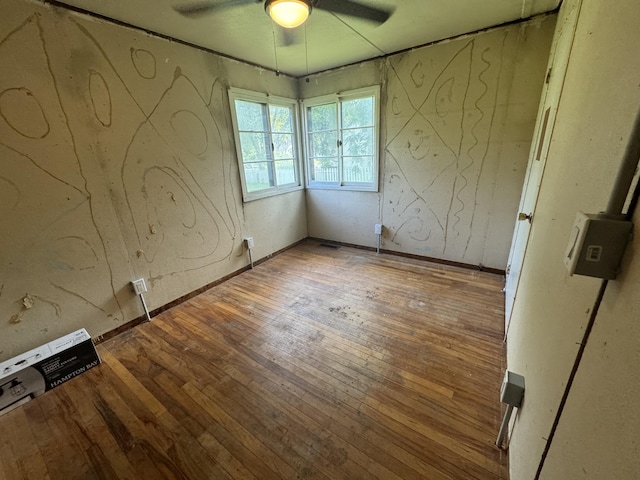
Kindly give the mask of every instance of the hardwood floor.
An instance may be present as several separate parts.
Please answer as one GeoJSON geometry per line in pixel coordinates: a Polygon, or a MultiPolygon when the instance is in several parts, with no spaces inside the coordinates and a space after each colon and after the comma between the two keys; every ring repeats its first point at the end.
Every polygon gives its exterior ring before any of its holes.
{"type": "Polygon", "coordinates": [[[332,479],[508,479],[506,454],[494,447],[501,417],[499,389],[504,367],[502,277],[494,275],[343,247],[333,250],[308,241],[160,315],[151,321],[97,346],[104,363],[0,418],[0,475],[7,479],[332,479]]]}

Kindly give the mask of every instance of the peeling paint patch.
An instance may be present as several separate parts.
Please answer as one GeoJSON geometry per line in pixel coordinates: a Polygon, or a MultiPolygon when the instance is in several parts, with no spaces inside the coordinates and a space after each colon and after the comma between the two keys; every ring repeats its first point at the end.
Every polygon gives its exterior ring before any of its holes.
{"type": "Polygon", "coordinates": [[[22,303],[25,309],[29,309],[33,308],[34,304],[34,300],[32,296],[28,294],[27,293],[23,299],[22,298],[22,303]]]}

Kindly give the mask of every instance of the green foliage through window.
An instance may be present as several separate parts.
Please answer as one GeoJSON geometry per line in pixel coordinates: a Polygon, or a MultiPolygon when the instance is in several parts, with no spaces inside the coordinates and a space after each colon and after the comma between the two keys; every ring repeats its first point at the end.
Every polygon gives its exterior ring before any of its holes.
{"type": "Polygon", "coordinates": [[[378,87],[304,101],[306,136],[308,180],[309,187],[343,188],[367,190],[377,190],[378,175],[377,150],[377,133],[378,129],[377,116],[378,87]]]}
{"type": "Polygon", "coordinates": [[[273,99],[264,95],[232,89],[230,95],[236,138],[238,157],[242,171],[243,192],[246,200],[300,188],[300,182],[298,152],[297,113],[295,101],[286,99],[273,99]]]}

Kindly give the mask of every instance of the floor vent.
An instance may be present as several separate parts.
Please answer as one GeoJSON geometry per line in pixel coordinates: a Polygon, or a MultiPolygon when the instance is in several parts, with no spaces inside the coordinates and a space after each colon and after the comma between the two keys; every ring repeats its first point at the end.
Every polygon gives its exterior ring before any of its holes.
{"type": "Polygon", "coordinates": [[[339,249],[340,247],[340,245],[324,243],[321,243],[320,246],[333,249],[339,249]]]}

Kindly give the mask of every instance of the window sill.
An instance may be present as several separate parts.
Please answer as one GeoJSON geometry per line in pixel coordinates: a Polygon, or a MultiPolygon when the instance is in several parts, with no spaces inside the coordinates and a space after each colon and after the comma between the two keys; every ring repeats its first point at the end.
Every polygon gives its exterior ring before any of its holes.
{"type": "Polygon", "coordinates": [[[327,190],[350,191],[357,191],[377,193],[379,192],[378,186],[370,185],[363,186],[357,185],[340,185],[328,183],[315,183],[307,185],[307,189],[312,190],[327,190]]]}
{"type": "Polygon", "coordinates": [[[285,194],[305,189],[302,185],[297,185],[287,188],[271,189],[260,191],[248,193],[243,193],[243,203],[247,203],[271,197],[285,194]]]}

